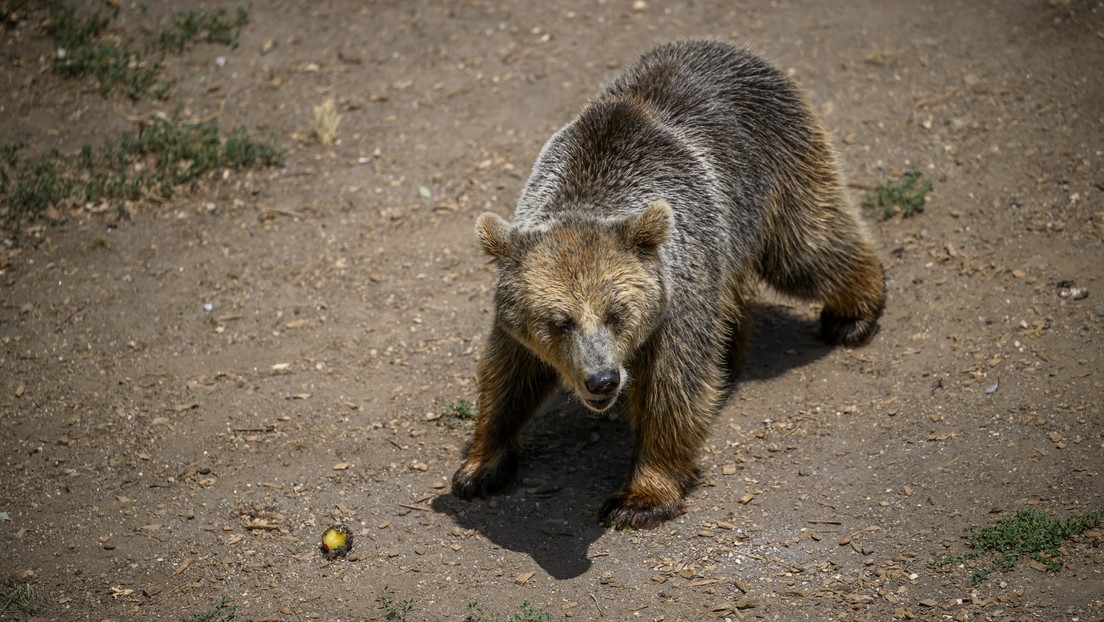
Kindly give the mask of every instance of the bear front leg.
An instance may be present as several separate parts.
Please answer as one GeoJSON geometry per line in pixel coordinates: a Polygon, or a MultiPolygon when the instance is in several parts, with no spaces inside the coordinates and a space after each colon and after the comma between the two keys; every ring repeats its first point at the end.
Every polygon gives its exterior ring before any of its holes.
{"type": "Polygon", "coordinates": [[[485,346],[477,369],[478,413],[472,442],[464,462],[452,478],[452,493],[462,499],[486,496],[499,491],[508,484],[517,471],[520,448],[519,438],[524,425],[530,420],[553,386],[556,378],[554,372],[508,334],[496,323],[485,346]]]}
{"type": "Polygon", "coordinates": [[[724,369],[722,352],[704,356],[687,356],[677,365],[674,355],[659,355],[655,365],[637,378],[628,403],[634,438],[632,462],[628,483],[605,502],[600,512],[601,521],[616,528],[652,528],[683,513],[685,495],[697,479],[696,458],[723,399],[724,369]]]}

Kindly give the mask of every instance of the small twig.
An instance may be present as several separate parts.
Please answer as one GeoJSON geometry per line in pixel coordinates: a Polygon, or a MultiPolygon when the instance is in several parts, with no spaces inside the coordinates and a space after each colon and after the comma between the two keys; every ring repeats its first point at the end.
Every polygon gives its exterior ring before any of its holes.
{"type": "Polygon", "coordinates": [[[588,594],[592,599],[598,612],[600,617],[604,617],[604,614],[601,609],[596,598],[593,593],[588,593],[588,594]]]}
{"type": "Polygon", "coordinates": [[[277,208],[264,207],[260,209],[264,214],[278,215],[293,218],[306,219],[307,215],[303,212],[299,212],[277,208]]]}
{"type": "Polygon", "coordinates": [[[914,111],[918,111],[923,108],[940,104],[958,95],[959,91],[956,87],[942,93],[920,98],[914,103],[913,108],[914,111]]]}
{"type": "Polygon", "coordinates": [[[59,333],[65,325],[69,323],[77,313],[81,312],[86,306],[86,304],[82,302],[76,309],[71,312],[59,323],[55,329],[55,333],[59,333]]]}
{"type": "Polygon", "coordinates": [[[425,512],[432,511],[428,508],[400,503],[398,505],[403,508],[425,512]]]}
{"type": "Polygon", "coordinates": [[[117,105],[112,108],[118,115],[130,122],[134,124],[140,124],[146,121],[146,119],[138,116],[132,115],[121,109],[117,105]]]}

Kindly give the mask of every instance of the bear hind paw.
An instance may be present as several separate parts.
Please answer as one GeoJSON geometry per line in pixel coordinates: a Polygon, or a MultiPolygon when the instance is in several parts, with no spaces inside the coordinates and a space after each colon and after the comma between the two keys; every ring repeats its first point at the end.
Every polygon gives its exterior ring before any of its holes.
{"type": "Polygon", "coordinates": [[[661,503],[643,497],[639,495],[630,495],[622,492],[612,496],[604,503],[599,513],[600,522],[619,530],[628,528],[641,529],[649,529],[657,526],[684,513],[685,508],[681,498],[671,502],[661,503]]]}
{"type": "Polygon", "coordinates": [[[878,331],[877,319],[870,319],[854,317],[842,317],[826,307],[821,314],[821,330],[822,338],[830,345],[860,346],[866,344],[878,331]]]}

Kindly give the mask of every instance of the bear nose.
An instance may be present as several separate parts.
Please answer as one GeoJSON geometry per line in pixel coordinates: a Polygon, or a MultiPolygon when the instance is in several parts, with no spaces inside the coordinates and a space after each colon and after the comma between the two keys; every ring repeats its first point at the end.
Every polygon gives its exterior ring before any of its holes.
{"type": "Polygon", "coordinates": [[[586,387],[588,391],[595,395],[604,396],[613,392],[618,386],[620,381],[619,372],[614,369],[608,369],[592,375],[586,379],[586,387]]]}

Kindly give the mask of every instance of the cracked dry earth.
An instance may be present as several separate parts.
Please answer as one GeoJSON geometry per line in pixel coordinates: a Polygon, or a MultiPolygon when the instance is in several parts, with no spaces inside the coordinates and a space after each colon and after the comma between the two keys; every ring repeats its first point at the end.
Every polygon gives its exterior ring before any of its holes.
{"type": "MultiPolygon", "coordinates": [[[[288,150],[284,167],[217,176],[163,203],[133,204],[129,220],[77,210],[59,227],[36,225],[0,250],[0,508],[0,569],[7,586],[31,584],[39,596],[40,620],[180,620],[229,598],[245,620],[382,620],[376,600],[387,586],[399,600],[414,599],[409,620],[463,620],[471,600],[489,612],[516,612],[523,602],[572,620],[1104,620],[1104,556],[1100,527],[1063,544],[1059,573],[1026,562],[970,588],[972,564],[932,569],[929,559],[966,551],[962,531],[1030,507],[1066,516],[1104,508],[1104,388],[1101,328],[1104,317],[1104,6],[1096,1],[920,2],[482,2],[255,1],[238,47],[198,46],[165,64],[173,85],[168,103],[102,96],[94,85],[49,73],[50,43],[33,21],[4,30],[0,130],[3,139],[68,153],[134,129],[132,121],[180,104],[186,117],[270,130],[288,150]],[[764,293],[748,365],[715,426],[685,515],[654,530],[616,532],[598,526],[594,511],[619,482],[630,452],[625,421],[588,419],[568,397],[556,396],[526,435],[521,480],[507,495],[466,504],[449,495],[446,482],[460,461],[471,423],[451,416],[450,403],[474,399],[474,360],[489,325],[493,272],[476,249],[471,224],[482,210],[508,214],[539,147],[606,80],[652,45],[692,35],[749,44],[798,80],[836,138],[858,201],[866,190],[915,168],[934,184],[924,212],[870,225],[888,273],[889,302],[879,335],[862,350],[829,349],[816,340],[816,309],[764,293]],[[333,96],[342,116],[338,144],[325,147],[310,139],[312,107],[333,96]],[[337,522],[351,527],[356,543],[350,556],[327,562],[316,549],[323,529],[337,522]]],[[[150,13],[166,15],[173,3],[154,1],[150,13]]],[[[23,617],[11,606],[0,619],[23,617]]]]}

